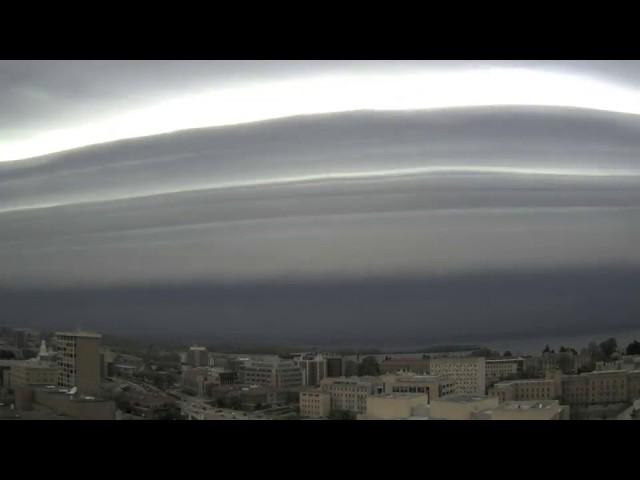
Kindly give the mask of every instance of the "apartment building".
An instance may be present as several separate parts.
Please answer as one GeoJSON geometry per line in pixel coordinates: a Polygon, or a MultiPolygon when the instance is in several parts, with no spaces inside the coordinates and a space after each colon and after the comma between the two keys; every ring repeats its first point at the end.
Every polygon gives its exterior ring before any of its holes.
{"type": "Polygon", "coordinates": [[[562,375],[558,372],[543,379],[534,379],[499,382],[493,385],[489,390],[489,394],[498,398],[501,402],[512,401],[527,401],[560,399],[562,403],[576,408],[602,404],[631,402],[635,399],[640,398],[640,370],[612,370],[610,371],[597,371],[576,375],[562,375]]]}
{"type": "Polygon", "coordinates": [[[485,364],[486,386],[488,387],[501,380],[513,378],[520,374],[524,371],[524,358],[507,358],[505,359],[487,359],[485,364]]]}
{"type": "Polygon", "coordinates": [[[633,401],[632,395],[637,393],[640,376],[640,372],[617,370],[610,371],[596,371],[579,375],[570,375],[562,378],[562,399],[566,403],[580,407],[597,404],[618,403],[633,401]]]}
{"type": "Polygon", "coordinates": [[[455,391],[459,394],[484,395],[486,386],[486,366],[484,357],[452,357],[434,357],[430,359],[430,371],[431,375],[444,376],[451,378],[455,384],[455,391]]]}
{"type": "Polygon", "coordinates": [[[555,375],[551,375],[543,379],[527,379],[498,382],[493,385],[489,388],[489,395],[499,398],[500,402],[517,401],[550,400],[561,398],[561,389],[560,376],[556,373],[555,375]]]}
{"type": "Polygon", "coordinates": [[[308,390],[300,392],[299,404],[300,408],[300,415],[305,418],[324,418],[330,415],[331,407],[331,401],[330,394],[317,389],[312,390],[308,390]]]}

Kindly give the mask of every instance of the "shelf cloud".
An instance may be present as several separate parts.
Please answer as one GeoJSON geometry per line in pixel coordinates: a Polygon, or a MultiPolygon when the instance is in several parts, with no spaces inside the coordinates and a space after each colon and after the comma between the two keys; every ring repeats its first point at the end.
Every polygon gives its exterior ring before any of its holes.
{"type": "MultiPolygon", "coordinates": [[[[242,336],[286,329],[292,342],[336,336],[353,338],[369,324],[369,341],[387,337],[389,324],[399,337],[452,339],[461,327],[473,333],[514,334],[555,327],[569,331],[630,325],[640,306],[636,280],[640,275],[640,101],[637,65],[618,64],[606,76],[596,63],[522,64],[415,63],[347,65],[285,62],[281,74],[268,63],[229,65],[214,75],[221,88],[210,94],[191,93],[172,103],[181,81],[170,64],[157,65],[167,73],[168,93],[163,98],[145,68],[121,66],[126,80],[119,84],[115,75],[112,95],[148,86],[154,106],[147,109],[144,95],[118,118],[119,101],[106,106],[91,89],[95,77],[75,64],[71,66],[86,98],[107,113],[101,118],[71,107],[55,136],[45,119],[53,114],[40,104],[44,120],[27,120],[23,95],[15,114],[0,122],[9,134],[0,137],[0,296],[6,300],[10,314],[32,323],[44,322],[52,306],[69,320],[93,315],[101,328],[148,328],[148,322],[165,333],[184,328],[242,336]],[[267,83],[243,80],[251,70],[267,83]]],[[[0,101],[11,104],[6,91],[17,91],[18,77],[29,71],[29,65],[1,62],[0,79],[10,82],[0,101]]],[[[55,83],[28,98],[54,107],[69,90],[55,83]]],[[[206,64],[191,64],[183,84],[199,91],[206,64]]]]}

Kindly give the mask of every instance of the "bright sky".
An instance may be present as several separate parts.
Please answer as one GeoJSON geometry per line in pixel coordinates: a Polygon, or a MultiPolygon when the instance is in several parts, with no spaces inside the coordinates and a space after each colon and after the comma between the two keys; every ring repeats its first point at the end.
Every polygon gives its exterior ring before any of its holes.
{"type": "Polygon", "coordinates": [[[238,124],[298,115],[363,110],[404,110],[475,106],[508,105],[558,106],[583,108],[633,114],[640,114],[640,91],[575,74],[557,73],[517,68],[484,68],[452,72],[423,72],[384,74],[348,74],[308,77],[292,80],[267,82],[243,87],[210,90],[175,98],[140,109],[124,112],[120,115],[89,122],[69,128],[41,131],[19,139],[0,140],[0,162],[24,159],[94,144],[196,128],[238,124]]]}

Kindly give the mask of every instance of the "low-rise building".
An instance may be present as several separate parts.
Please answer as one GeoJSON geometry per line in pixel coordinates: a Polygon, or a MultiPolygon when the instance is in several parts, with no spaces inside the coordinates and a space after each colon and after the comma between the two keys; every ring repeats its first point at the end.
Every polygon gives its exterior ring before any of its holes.
{"type": "Polygon", "coordinates": [[[326,378],[322,380],[320,388],[324,392],[328,393],[330,397],[330,405],[332,411],[346,411],[354,413],[366,413],[367,397],[370,395],[383,393],[383,389],[382,380],[378,377],[340,377],[338,378],[326,378]]]}
{"type": "Polygon", "coordinates": [[[446,376],[422,375],[407,373],[401,374],[387,374],[380,377],[382,381],[384,393],[389,394],[397,393],[398,394],[405,393],[409,394],[414,393],[419,393],[424,395],[427,399],[427,403],[442,396],[448,395],[456,392],[456,385],[452,378],[446,376]]]}
{"type": "Polygon", "coordinates": [[[241,384],[218,385],[208,390],[208,397],[212,399],[215,403],[219,401],[229,404],[237,403],[239,409],[241,407],[249,410],[270,405],[283,404],[291,403],[291,399],[296,404],[299,400],[299,392],[293,392],[288,389],[277,389],[270,386],[251,385],[241,384]]]}
{"type": "Polygon", "coordinates": [[[12,388],[45,385],[56,385],[59,373],[57,366],[45,363],[34,361],[24,361],[12,366],[10,372],[10,383],[12,388]]]}
{"type": "Polygon", "coordinates": [[[508,401],[494,407],[473,414],[473,419],[480,420],[569,420],[569,407],[565,405],[560,405],[559,400],[543,400],[541,401],[508,401]]]}
{"type": "Polygon", "coordinates": [[[430,372],[430,366],[429,357],[426,356],[422,357],[417,357],[413,358],[409,357],[393,357],[384,359],[380,363],[380,371],[384,374],[388,373],[409,372],[422,375],[428,375],[430,372]]]}
{"type": "Polygon", "coordinates": [[[331,407],[331,401],[330,394],[317,389],[312,390],[308,390],[300,392],[299,401],[300,411],[300,415],[305,418],[324,418],[330,415],[331,407]]]}
{"type": "Polygon", "coordinates": [[[357,420],[388,420],[407,419],[411,417],[425,415],[428,411],[428,401],[425,395],[418,393],[386,393],[377,395],[368,395],[366,405],[366,413],[358,415],[357,420]]]}
{"type": "Polygon", "coordinates": [[[60,414],[73,418],[83,420],[115,420],[115,401],[95,397],[78,394],[72,394],[67,389],[50,386],[47,387],[37,387],[33,388],[34,397],[33,402],[49,408],[60,414]]]}
{"type": "Polygon", "coordinates": [[[604,362],[596,362],[595,367],[595,371],[627,370],[629,371],[634,370],[640,370],[640,356],[626,355],[621,358],[621,359],[604,362]]]}
{"type": "Polygon", "coordinates": [[[429,418],[441,420],[470,420],[474,419],[475,414],[482,411],[495,408],[499,405],[499,401],[497,397],[491,397],[484,395],[453,394],[431,401],[429,418]]]}
{"type": "Polygon", "coordinates": [[[189,393],[202,397],[207,395],[212,387],[220,385],[220,377],[212,372],[208,367],[199,367],[184,370],[182,374],[182,388],[189,393]]]}
{"type": "MultiPolygon", "coordinates": [[[[576,375],[569,375],[562,378],[562,396],[563,402],[576,407],[583,407],[596,404],[623,403],[632,401],[629,385],[630,381],[630,371],[616,370],[609,371],[597,371],[576,375]]],[[[638,375],[632,375],[635,386],[635,378],[638,375]]]]}
{"type": "Polygon", "coordinates": [[[513,401],[551,400],[558,399],[561,395],[561,384],[558,375],[540,379],[527,379],[497,382],[489,388],[489,395],[499,398],[500,402],[513,401]]]}

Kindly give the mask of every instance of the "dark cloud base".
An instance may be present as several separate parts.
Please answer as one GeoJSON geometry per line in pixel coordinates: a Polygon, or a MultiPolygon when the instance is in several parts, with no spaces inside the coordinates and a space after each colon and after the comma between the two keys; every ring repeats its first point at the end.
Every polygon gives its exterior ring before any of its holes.
{"type": "Polygon", "coordinates": [[[83,327],[110,333],[159,340],[212,342],[290,343],[328,345],[411,345],[476,341],[505,337],[580,334],[638,328],[640,324],[640,269],[631,268],[567,269],[509,272],[489,272],[438,277],[368,278],[297,282],[286,280],[235,284],[205,283],[164,286],[69,289],[5,289],[0,291],[0,302],[3,306],[3,323],[49,329],[83,327]]]}

